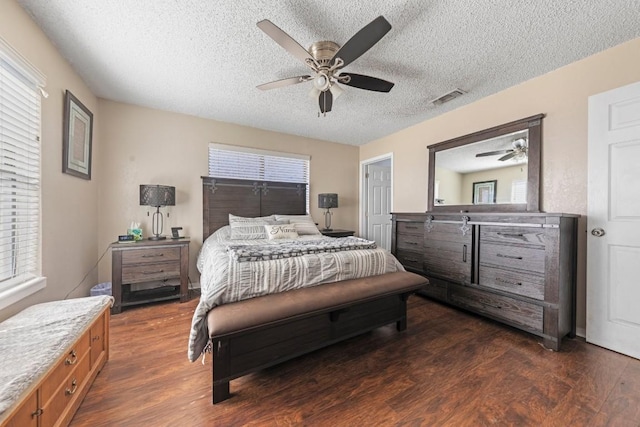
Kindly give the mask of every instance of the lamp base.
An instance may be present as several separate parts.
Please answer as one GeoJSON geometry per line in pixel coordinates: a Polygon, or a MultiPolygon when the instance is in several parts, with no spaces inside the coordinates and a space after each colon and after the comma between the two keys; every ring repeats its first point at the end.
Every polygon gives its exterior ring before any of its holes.
{"type": "Polygon", "coordinates": [[[166,238],[166,236],[162,236],[158,235],[156,236],[152,236],[147,239],[154,241],[163,240],[167,239],[166,238]]]}

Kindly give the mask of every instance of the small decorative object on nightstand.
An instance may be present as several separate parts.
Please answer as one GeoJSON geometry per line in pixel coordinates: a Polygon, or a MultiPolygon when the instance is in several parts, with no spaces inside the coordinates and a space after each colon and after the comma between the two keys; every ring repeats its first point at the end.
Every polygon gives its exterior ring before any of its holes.
{"type": "Polygon", "coordinates": [[[336,229],[332,229],[334,230],[320,230],[323,235],[331,237],[345,237],[352,236],[356,233],[354,231],[348,230],[336,229]]]}
{"type": "Polygon", "coordinates": [[[338,208],[338,195],[335,193],[322,193],[318,195],[318,204],[319,208],[326,209],[324,216],[325,216],[325,227],[322,231],[331,231],[331,218],[332,214],[330,211],[331,208],[338,208]]]}
{"type": "Polygon", "coordinates": [[[111,310],[112,314],[120,313],[123,307],[168,300],[178,299],[182,302],[188,301],[189,239],[185,238],[178,240],[140,241],[128,244],[123,244],[116,242],[111,245],[112,255],[112,293],[115,301],[111,310]],[[130,291],[131,284],[165,280],[180,278],[180,286],[165,286],[153,289],[130,291]]]}

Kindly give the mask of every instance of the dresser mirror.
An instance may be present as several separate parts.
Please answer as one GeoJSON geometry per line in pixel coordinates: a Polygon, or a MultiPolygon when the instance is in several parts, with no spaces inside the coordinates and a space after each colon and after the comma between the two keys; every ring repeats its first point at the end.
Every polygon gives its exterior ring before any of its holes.
{"type": "Polygon", "coordinates": [[[432,145],[429,149],[428,210],[446,212],[515,212],[520,211],[539,212],[540,164],[541,154],[542,120],[544,115],[540,114],[432,145]]]}

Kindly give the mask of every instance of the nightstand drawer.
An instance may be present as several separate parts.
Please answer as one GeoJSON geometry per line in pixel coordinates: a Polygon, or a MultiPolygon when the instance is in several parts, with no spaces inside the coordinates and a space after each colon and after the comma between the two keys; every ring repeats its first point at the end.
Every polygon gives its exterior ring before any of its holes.
{"type": "Polygon", "coordinates": [[[159,247],[157,248],[136,249],[123,251],[122,256],[122,262],[123,266],[130,264],[154,263],[170,261],[180,261],[180,247],[159,247]]]}
{"type": "Polygon", "coordinates": [[[125,284],[137,283],[179,277],[180,275],[180,261],[175,261],[173,262],[169,262],[129,265],[123,265],[122,270],[122,283],[125,284]]]}

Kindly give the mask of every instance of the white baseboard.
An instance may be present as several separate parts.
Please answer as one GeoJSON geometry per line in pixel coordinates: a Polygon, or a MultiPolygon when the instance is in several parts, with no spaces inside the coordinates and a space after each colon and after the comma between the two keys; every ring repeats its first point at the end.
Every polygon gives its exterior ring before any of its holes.
{"type": "Polygon", "coordinates": [[[586,338],[586,330],[585,328],[581,328],[577,327],[576,330],[576,335],[583,338],[586,338]]]}

